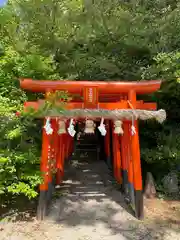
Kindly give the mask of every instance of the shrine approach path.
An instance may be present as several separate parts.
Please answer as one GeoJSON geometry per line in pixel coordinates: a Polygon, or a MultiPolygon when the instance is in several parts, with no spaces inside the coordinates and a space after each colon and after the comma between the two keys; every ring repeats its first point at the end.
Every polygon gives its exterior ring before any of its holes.
{"type": "Polygon", "coordinates": [[[52,202],[48,215],[43,222],[37,222],[37,221],[26,223],[24,222],[13,224],[9,227],[8,232],[0,234],[0,239],[23,240],[85,240],[130,240],[135,239],[139,240],[158,239],[166,240],[175,239],[180,239],[180,235],[176,234],[170,230],[166,232],[164,228],[158,228],[156,224],[152,226],[145,221],[143,222],[136,220],[133,216],[130,210],[126,205],[122,196],[116,185],[112,183],[106,164],[102,161],[87,161],[83,160],[78,162],[74,161],[68,166],[63,183],[59,190],[56,191],[55,197],[52,202]]]}

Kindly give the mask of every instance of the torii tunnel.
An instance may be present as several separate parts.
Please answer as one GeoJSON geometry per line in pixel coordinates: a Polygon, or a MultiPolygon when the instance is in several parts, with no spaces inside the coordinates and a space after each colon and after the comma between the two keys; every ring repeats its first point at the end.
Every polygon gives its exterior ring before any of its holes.
{"type": "MultiPolygon", "coordinates": [[[[112,82],[96,81],[71,81],[59,80],[55,81],[43,80],[21,79],[20,82],[20,86],[25,90],[44,93],[56,91],[66,91],[73,96],[77,95],[80,97],[75,97],[65,106],[67,110],[78,109],[102,109],[111,111],[114,110],[122,110],[126,109],[155,111],[157,107],[155,103],[146,103],[141,100],[137,100],[137,94],[150,94],[158,90],[161,85],[161,81],[157,80],[133,82],[112,82]]],[[[113,125],[113,120],[110,118],[105,118],[105,124],[107,133],[104,138],[104,143],[107,162],[112,158],[113,164],[113,174],[115,179],[129,196],[136,216],[139,220],[143,218],[143,196],[141,166],[139,141],[138,120],[134,120],[135,134],[131,134],[131,130],[132,120],[122,119],[122,123],[123,135],[118,135],[109,129],[114,127],[113,125]],[[113,148],[111,152],[110,145],[113,148]],[[113,150],[113,156],[110,155],[113,150]]],[[[49,157],[55,159],[56,177],[56,184],[60,184],[63,178],[64,172],[64,162],[72,154],[73,148],[73,138],[67,133],[59,135],[57,130],[58,126],[57,120],[57,118],[51,118],[51,125],[54,131],[53,131],[52,135],[48,135],[43,127],[42,145],[41,170],[43,174],[43,182],[40,186],[40,193],[38,211],[38,218],[43,219],[46,213],[48,195],[48,191],[50,191],[52,180],[52,173],[48,164],[49,157]],[[53,138],[53,146],[50,147],[50,143],[53,138]]],[[[25,108],[30,107],[38,109],[43,100],[35,102],[27,102],[24,104],[25,108]]]]}

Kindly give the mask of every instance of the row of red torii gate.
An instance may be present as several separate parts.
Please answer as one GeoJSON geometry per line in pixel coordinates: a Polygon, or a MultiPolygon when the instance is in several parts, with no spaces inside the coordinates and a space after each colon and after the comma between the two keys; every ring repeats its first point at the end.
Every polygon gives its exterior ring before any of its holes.
{"type": "MultiPolygon", "coordinates": [[[[41,171],[43,177],[43,181],[40,187],[39,201],[37,215],[39,219],[43,219],[46,215],[48,203],[52,192],[53,176],[55,176],[55,184],[61,184],[64,174],[64,162],[72,155],[74,136],[75,135],[74,124],[77,121],[86,121],[86,134],[93,133],[93,120],[99,120],[100,124],[98,128],[100,132],[104,137],[104,143],[107,163],[112,159],[113,165],[113,174],[116,181],[121,185],[124,192],[129,198],[136,217],[139,219],[143,219],[143,193],[140,154],[138,120],[142,120],[155,119],[161,123],[165,120],[166,114],[164,110],[157,111],[156,103],[150,103],[137,100],[137,95],[150,94],[160,89],[161,81],[157,80],[134,82],[123,82],[85,81],[53,81],[43,80],[21,79],[20,84],[21,88],[31,91],[45,93],[46,97],[48,92],[62,91],[66,91],[72,96],[71,101],[64,105],[64,110],[59,112],[51,113],[44,117],[45,124],[43,128],[42,141],[41,171]],[[110,146],[114,149],[111,151],[110,146]],[[111,156],[111,152],[114,154],[111,156]]],[[[44,104],[45,99],[34,102],[24,102],[24,109],[26,112],[30,108],[36,111],[44,104]]]]}

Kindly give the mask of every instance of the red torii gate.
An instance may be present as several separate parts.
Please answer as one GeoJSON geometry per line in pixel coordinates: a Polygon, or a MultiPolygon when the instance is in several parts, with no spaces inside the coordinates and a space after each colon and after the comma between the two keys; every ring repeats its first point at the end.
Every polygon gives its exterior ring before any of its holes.
{"type": "MultiPolygon", "coordinates": [[[[20,83],[21,88],[35,92],[41,92],[46,93],[59,90],[62,91],[68,91],[69,94],[78,94],[80,97],[73,100],[65,106],[67,110],[78,109],[101,109],[108,110],[125,109],[152,110],[150,111],[156,110],[157,107],[155,103],[145,103],[136,99],[137,94],[148,94],[157,91],[160,87],[161,81],[157,80],[134,82],[123,82],[83,81],[57,81],[22,79],[20,83]]],[[[134,120],[134,126],[136,130],[134,135],[131,134],[131,120],[124,119],[123,122],[123,129],[124,133],[121,137],[112,132],[113,150],[113,160],[114,176],[118,183],[122,184],[125,190],[129,192],[130,198],[135,210],[135,216],[139,219],[143,217],[143,205],[142,182],[141,169],[138,125],[137,120],[134,120]]],[[[38,210],[38,219],[44,219],[48,197],[48,191],[50,191],[52,180],[52,176],[51,172],[53,165],[50,167],[48,162],[50,158],[55,160],[57,170],[56,175],[56,184],[60,184],[64,173],[64,160],[73,152],[73,138],[66,133],[62,135],[58,135],[57,131],[58,127],[56,118],[52,118],[51,123],[53,131],[53,135],[48,135],[43,128],[42,145],[41,171],[45,173],[43,176],[44,181],[40,186],[40,196],[38,210]],[[53,146],[49,143],[54,139],[53,146]]],[[[110,152],[110,132],[109,130],[113,125],[112,119],[106,119],[105,121],[107,129],[107,133],[105,137],[105,146],[107,161],[111,159],[110,152]]],[[[43,103],[43,99],[36,102],[26,102],[24,105],[26,110],[29,106],[37,110],[43,103]]]]}

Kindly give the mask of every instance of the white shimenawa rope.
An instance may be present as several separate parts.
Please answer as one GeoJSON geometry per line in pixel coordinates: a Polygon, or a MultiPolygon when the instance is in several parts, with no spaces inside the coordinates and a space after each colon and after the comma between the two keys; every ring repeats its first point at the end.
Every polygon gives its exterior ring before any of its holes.
{"type": "Polygon", "coordinates": [[[51,135],[53,132],[53,130],[51,126],[50,120],[49,116],[47,119],[46,117],[46,123],[44,127],[45,130],[47,135],[51,135]]]}
{"type": "Polygon", "coordinates": [[[73,119],[70,120],[69,128],[67,129],[70,136],[73,137],[75,136],[76,132],[74,128],[73,121],[73,119]]]}
{"type": "Polygon", "coordinates": [[[118,109],[114,110],[100,109],[74,109],[72,110],[64,110],[60,112],[57,116],[57,112],[53,113],[52,110],[50,116],[51,118],[60,117],[65,117],[69,119],[74,118],[72,119],[81,118],[101,118],[115,120],[132,120],[132,114],[134,113],[137,117],[137,119],[144,120],[156,119],[159,123],[163,123],[164,122],[166,118],[166,114],[165,110],[152,111],[148,110],[134,109],[136,110],[128,109],[118,109]]]}
{"type": "Polygon", "coordinates": [[[98,129],[103,137],[104,136],[105,136],[107,132],[105,128],[104,119],[105,118],[101,118],[101,121],[99,126],[98,129]]]}

